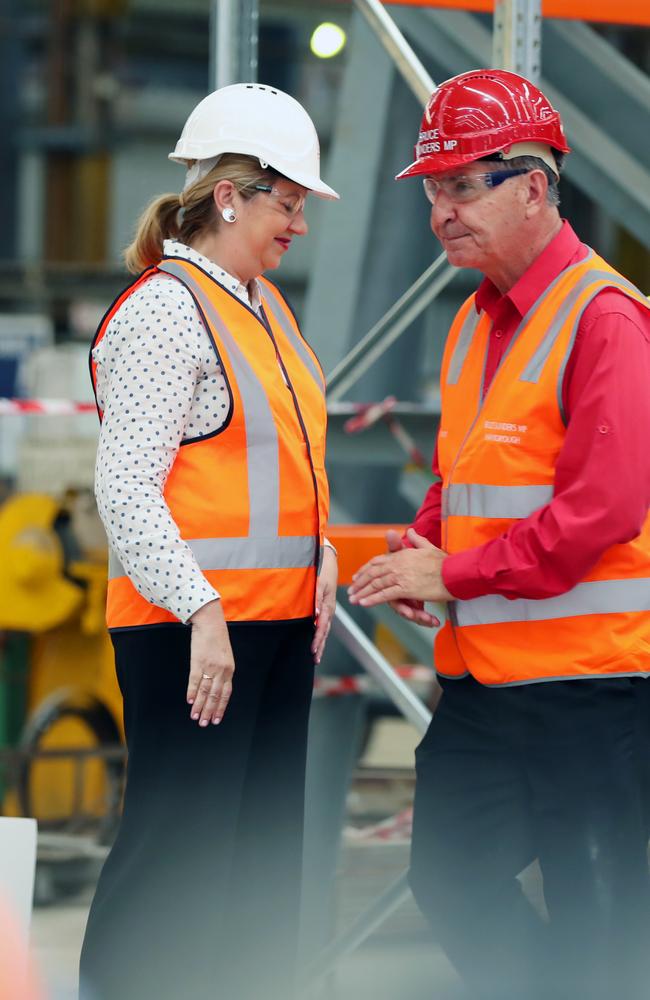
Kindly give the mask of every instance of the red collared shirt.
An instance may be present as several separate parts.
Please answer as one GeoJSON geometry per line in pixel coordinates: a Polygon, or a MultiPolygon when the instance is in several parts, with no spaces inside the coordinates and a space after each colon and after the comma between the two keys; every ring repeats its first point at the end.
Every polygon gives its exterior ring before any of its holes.
{"type": "MultiPolygon", "coordinates": [[[[512,526],[503,535],[483,545],[446,557],[442,574],[446,588],[458,599],[470,599],[488,594],[538,599],[556,596],[574,587],[589,571],[607,548],[638,536],[650,505],[650,313],[620,292],[608,289],[596,295],[583,314],[563,380],[563,401],[568,421],[565,442],[557,461],[554,495],[551,502],[512,526]]],[[[503,295],[486,277],[477,291],[477,309],[484,309],[492,319],[484,387],[486,391],[522,317],[561,270],[585,257],[587,250],[566,221],[561,230],[508,293],[503,295]]],[[[414,521],[415,531],[441,546],[440,517],[441,482],[432,484],[414,521]]],[[[440,475],[436,449],[432,466],[435,475],[440,475]]]]}

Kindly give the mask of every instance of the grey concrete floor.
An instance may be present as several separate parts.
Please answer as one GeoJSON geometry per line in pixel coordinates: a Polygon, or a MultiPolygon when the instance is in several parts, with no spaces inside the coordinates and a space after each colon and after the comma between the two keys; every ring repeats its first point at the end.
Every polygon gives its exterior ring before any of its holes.
{"type": "MultiPolygon", "coordinates": [[[[430,941],[424,928],[416,929],[411,903],[406,903],[402,911],[393,918],[396,923],[395,930],[378,933],[356,952],[344,959],[323,986],[306,994],[309,1000],[461,1000],[462,995],[456,975],[439,949],[430,941]]],[[[32,938],[35,957],[41,974],[46,983],[48,1000],[76,1000],[76,978],[78,957],[91,893],[86,891],[68,900],[36,909],[32,926],[32,938]]],[[[215,1000],[227,1000],[220,997],[215,989],[215,1000]]]]}
{"type": "Polygon", "coordinates": [[[46,986],[48,1000],[75,1000],[77,993],[77,965],[91,894],[86,892],[72,898],[35,909],[32,922],[32,948],[39,973],[46,986]]]}
{"type": "MultiPolygon", "coordinates": [[[[405,900],[363,945],[337,963],[335,971],[316,987],[305,992],[305,1000],[415,1000],[460,1000],[462,994],[456,975],[439,948],[431,941],[425,924],[412,898],[408,896],[405,900]]],[[[32,941],[35,960],[47,987],[47,1000],[76,1000],[77,964],[93,887],[90,883],[68,896],[60,896],[52,904],[35,908],[32,925],[32,941]]],[[[335,933],[345,932],[372,901],[400,876],[406,867],[409,847],[405,841],[359,845],[345,840],[342,848],[335,892],[335,933]]],[[[220,997],[215,989],[215,1000],[228,1000],[220,997]]]]}

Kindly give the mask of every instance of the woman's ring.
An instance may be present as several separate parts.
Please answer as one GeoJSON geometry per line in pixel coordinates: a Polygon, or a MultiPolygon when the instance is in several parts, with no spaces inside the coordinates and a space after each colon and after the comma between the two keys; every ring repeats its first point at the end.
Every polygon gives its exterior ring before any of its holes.
{"type": "Polygon", "coordinates": [[[213,676],[205,673],[203,673],[202,676],[203,679],[207,679],[211,681],[213,680],[213,676]]]}

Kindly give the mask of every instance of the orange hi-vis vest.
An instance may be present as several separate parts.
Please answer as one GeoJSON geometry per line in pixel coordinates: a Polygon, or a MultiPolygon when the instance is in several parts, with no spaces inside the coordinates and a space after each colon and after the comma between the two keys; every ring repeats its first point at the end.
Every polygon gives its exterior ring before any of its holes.
{"type": "MultiPolygon", "coordinates": [[[[615,287],[650,309],[647,298],[591,250],[586,259],[564,270],[524,316],[483,400],[482,387],[491,321],[485,313],[477,313],[474,294],[462,306],[452,326],[444,354],[441,376],[442,412],[438,442],[442,487],[442,547],[451,554],[484,544],[551,501],[553,496],[555,465],[567,432],[562,403],[562,380],[582,314],[598,291],[615,287]]],[[[471,674],[485,685],[508,685],[547,680],[640,674],[650,672],[650,516],[637,539],[608,549],[586,577],[568,592],[550,599],[509,599],[495,594],[449,604],[448,619],[436,638],[435,661],[439,673],[453,678],[471,674]]]]}
{"type": "MultiPolygon", "coordinates": [[[[260,278],[263,306],[262,319],[194,263],[179,258],[164,257],[157,267],[149,268],[124,291],[104,317],[93,343],[93,348],[103,336],[112,317],[132,291],[154,274],[165,273],[184,283],[194,299],[226,378],[231,404],[227,423],[214,434],[182,442],[165,484],[164,497],[182,538],[189,544],[206,579],[219,591],[227,621],[279,621],[314,615],[316,579],[329,502],[325,463],[326,406],[324,377],[317,358],[303,338],[292,313],[276,287],[260,278]]],[[[107,619],[108,629],[131,628],[179,621],[172,613],[147,601],[129,580],[114,553],[109,553],[107,619]]]]}

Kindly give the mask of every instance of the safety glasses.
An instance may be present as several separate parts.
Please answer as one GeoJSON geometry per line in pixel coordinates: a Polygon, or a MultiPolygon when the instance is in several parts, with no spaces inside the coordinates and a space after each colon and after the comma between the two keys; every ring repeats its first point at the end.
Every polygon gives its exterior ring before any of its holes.
{"type": "Polygon", "coordinates": [[[453,203],[468,203],[478,198],[488,189],[493,189],[501,184],[509,178],[530,172],[529,168],[514,168],[468,175],[459,175],[439,178],[427,177],[423,178],[424,191],[429,201],[434,205],[441,190],[453,203]]]}
{"type": "Polygon", "coordinates": [[[285,213],[288,218],[293,218],[303,210],[306,202],[306,196],[292,193],[283,192],[274,186],[261,184],[255,184],[254,190],[265,193],[275,200],[277,204],[276,207],[285,213]]]}

